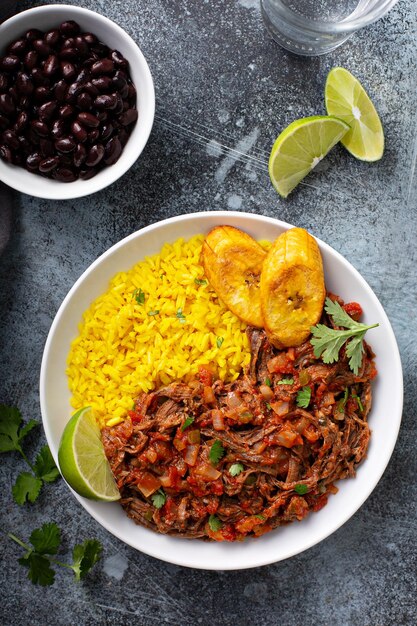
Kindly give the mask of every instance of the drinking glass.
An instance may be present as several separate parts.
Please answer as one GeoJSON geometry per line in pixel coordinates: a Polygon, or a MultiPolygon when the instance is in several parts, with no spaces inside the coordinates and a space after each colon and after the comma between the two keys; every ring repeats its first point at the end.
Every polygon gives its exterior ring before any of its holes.
{"type": "Polygon", "coordinates": [[[287,50],[300,55],[312,56],[324,54],[333,50],[339,46],[345,41],[356,31],[384,16],[395,4],[398,0],[261,0],[261,8],[265,24],[274,40],[287,50]]]}

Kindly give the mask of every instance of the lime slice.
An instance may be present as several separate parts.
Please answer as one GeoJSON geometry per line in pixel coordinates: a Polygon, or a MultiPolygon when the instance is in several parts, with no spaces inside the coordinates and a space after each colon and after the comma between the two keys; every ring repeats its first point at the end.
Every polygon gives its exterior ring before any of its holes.
{"type": "Polygon", "coordinates": [[[325,101],[328,114],[335,116],[345,121],[352,128],[343,138],[341,142],[354,157],[364,161],[376,161],[382,157],[384,149],[384,137],[382,125],[375,107],[359,81],[348,71],[340,66],[331,70],[328,75],[325,88],[325,101]]]}
{"type": "Polygon", "coordinates": [[[114,501],[121,497],[104,451],[101,439],[99,427],[90,407],[85,407],[76,412],[67,424],[61,439],[58,455],[58,459],[61,471],[66,481],[79,495],[95,500],[114,501]]]}
{"type": "Polygon", "coordinates": [[[269,159],[269,175],[275,188],[281,196],[286,197],[309,172],[315,167],[334,146],[349,130],[349,126],[343,121],[331,116],[313,116],[300,119],[293,122],[279,135],[274,144],[269,159]]]}

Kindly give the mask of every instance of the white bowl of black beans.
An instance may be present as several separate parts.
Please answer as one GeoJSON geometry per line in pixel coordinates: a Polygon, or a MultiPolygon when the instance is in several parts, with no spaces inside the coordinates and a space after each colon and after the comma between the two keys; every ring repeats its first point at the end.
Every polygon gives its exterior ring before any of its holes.
{"type": "Polygon", "coordinates": [[[138,46],[124,30],[109,19],[90,10],[70,5],[47,5],[24,11],[0,24],[0,180],[18,191],[46,199],[69,199],[89,195],[113,183],[131,167],[143,150],[150,134],[154,118],[155,100],[153,81],[148,65],[138,46]]]}

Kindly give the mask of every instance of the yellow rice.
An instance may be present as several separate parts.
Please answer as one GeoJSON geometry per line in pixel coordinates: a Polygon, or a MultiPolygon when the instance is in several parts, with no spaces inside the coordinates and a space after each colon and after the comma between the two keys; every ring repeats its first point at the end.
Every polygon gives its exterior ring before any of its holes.
{"type": "Polygon", "coordinates": [[[246,325],[224,306],[205,279],[199,260],[204,236],[198,235],[186,242],[181,238],[173,244],[165,244],[159,254],[146,258],[128,271],[119,273],[112,279],[106,292],[95,300],[84,314],[79,329],[79,335],[72,343],[68,359],[67,374],[72,395],[71,404],[76,409],[91,405],[101,425],[113,425],[123,420],[138,395],[174,381],[191,379],[198,371],[199,365],[209,365],[223,381],[235,380],[250,358],[248,342],[245,331],[246,325]]]}

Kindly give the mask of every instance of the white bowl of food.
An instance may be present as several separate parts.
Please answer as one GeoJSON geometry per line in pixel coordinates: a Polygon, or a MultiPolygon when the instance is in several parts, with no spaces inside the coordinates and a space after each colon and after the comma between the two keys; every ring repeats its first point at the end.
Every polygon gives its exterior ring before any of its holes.
{"type": "MultiPolygon", "coordinates": [[[[228,225],[246,232],[256,240],[273,240],[291,226],[273,218],[235,212],[207,212],[170,218],[137,231],[110,248],[87,269],[68,293],[54,320],[45,346],[40,379],[40,398],[44,428],[53,456],[57,460],[61,436],[72,412],[84,404],[91,404],[109,433],[128,416],[140,423],[147,411],[158,412],[160,395],[144,401],[162,385],[173,403],[183,401],[171,393],[182,377],[188,387],[201,390],[193,370],[194,363],[207,364],[226,378],[231,371],[236,383],[219,383],[208,390],[208,395],[193,399],[194,424],[185,410],[171,425],[159,421],[152,432],[144,426],[149,442],[162,438],[164,448],[197,426],[202,430],[195,442],[207,460],[207,427],[223,445],[223,460],[212,459],[216,476],[210,478],[220,487],[203,487],[199,493],[192,459],[186,469],[182,460],[188,451],[177,440],[165,460],[142,445],[137,455],[146,451],[146,463],[165,463],[158,475],[158,492],[153,488],[123,502],[133,519],[128,517],[119,502],[105,503],[85,499],[73,492],[78,501],[104,527],[133,548],[165,561],[194,568],[228,570],[256,567],[291,557],[320,542],[344,524],[367,499],[384,472],[396,442],[402,413],[402,370],[396,341],[389,321],[380,302],[364,279],[343,257],[324,242],[319,241],[327,292],[340,296],[345,303],[356,302],[363,308],[362,324],[380,324],[365,335],[376,356],[367,347],[360,376],[337,369],[338,374],[322,379],[300,373],[314,361],[310,347],[285,352],[285,363],[275,358],[269,380],[253,382],[253,396],[272,388],[276,395],[265,402],[265,413],[280,424],[278,428],[269,420],[269,432],[261,432],[263,422],[251,422],[253,414],[242,424],[233,432],[221,422],[214,425],[215,413],[200,409],[202,402],[225,401],[235,403],[237,394],[230,390],[242,380],[239,370],[250,359],[241,339],[246,326],[229,312],[216,317],[222,304],[213,293],[199,262],[200,235],[206,236],[215,226],[228,225]],[[292,384],[311,388],[315,403],[299,410],[292,442],[277,446],[274,433],[282,433],[283,389],[291,390],[292,384]],[[305,478],[325,445],[331,452],[313,485],[305,478]],[[342,458],[338,441],[348,435],[343,429],[350,428],[352,450],[342,458]],[[334,482],[332,476],[343,477],[350,474],[358,451],[363,458],[354,477],[334,482]],[[229,486],[239,484],[239,474],[246,479],[233,493],[246,494],[237,506],[229,486]],[[173,485],[178,489],[192,487],[180,506],[173,485]],[[250,438],[244,450],[232,442],[233,436],[250,438]],[[266,454],[276,454],[268,460],[270,470],[260,469],[266,454]],[[291,480],[297,482],[290,498],[286,489],[291,480]],[[186,345],[189,356],[171,351],[186,345]],[[369,408],[370,443],[366,453],[369,432],[365,417],[369,408]],[[246,509],[251,518],[249,526],[242,525],[246,509]],[[172,479],[169,464],[178,464],[172,479]],[[188,253],[187,267],[182,265],[185,249],[188,253]],[[97,325],[105,329],[105,338],[95,329],[97,325]],[[136,413],[129,412],[136,397],[142,398],[134,404],[136,413]],[[300,427],[303,410],[310,411],[300,427]],[[162,501],[153,500],[155,493],[162,494],[162,501]],[[89,331],[78,330],[86,310],[83,328],[89,331]],[[298,507],[302,505],[309,514],[304,516],[298,507]],[[317,419],[329,429],[321,431],[317,419]],[[199,515],[206,519],[203,527],[199,522],[199,515]],[[226,541],[202,541],[202,537],[226,541]],[[281,504],[276,499],[286,492],[281,504]],[[373,396],[371,409],[369,391],[373,396]]],[[[141,471],[143,456],[134,466],[141,471]]],[[[260,376],[258,368],[251,375],[260,376]]]]}
{"type": "Polygon", "coordinates": [[[0,63],[2,74],[0,90],[0,179],[14,189],[38,197],[50,199],[68,199],[89,195],[113,183],[131,167],[144,149],[153,125],[155,106],[154,86],[148,65],[139,47],[121,27],[106,17],[90,10],[72,5],[46,5],[24,11],[0,24],[0,63]]]}

